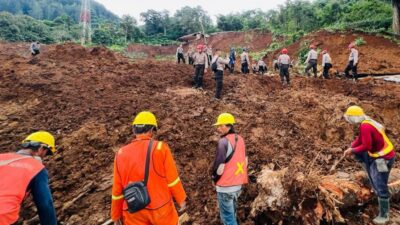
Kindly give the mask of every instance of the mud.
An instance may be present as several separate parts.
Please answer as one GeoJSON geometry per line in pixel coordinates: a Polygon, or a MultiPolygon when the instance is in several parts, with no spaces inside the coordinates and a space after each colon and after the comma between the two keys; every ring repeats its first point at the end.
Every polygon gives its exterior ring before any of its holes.
{"type": "MultiPolygon", "coordinates": [[[[213,101],[215,83],[209,72],[205,77],[205,92],[190,90],[193,70],[189,65],[172,65],[168,62],[133,62],[102,48],[85,49],[74,44],[44,46],[42,55],[33,59],[26,52],[26,44],[0,43],[0,48],[9,50],[0,52],[0,129],[0,152],[15,151],[20,142],[28,133],[41,129],[49,130],[57,137],[58,153],[45,161],[50,174],[50,183],[60,224],[100,224],[108,219],[110,207],[111,179],[114,152],[132,139],[130,123],[136,114],[143,110],[152,110],[158,118],[160,126],[157,137],[169,143],[179,168],[181,179],[188,194],[188,206],[189,224],[219,224],[219,219],[215,192],[208,173],[214,157],[218,136],[212,125],[220,112],[230,112],[236,116],[238,124],[236,128],[246,141],[249,158],[250,184],[246,186],[239,201],[238,217],[241,224],[269,224],[269,215],[263,215],[259,221],[250,220],[251,203],[258,194],[256,178],[262,167],[268,164],[274,169],[283,169],[293,164],[298,172],[313,169],[326,173],[354,137],[356,131],[342,119],[343,111],[351,104],[360,104],[369,115],[386,125],[388,135],[398,147],[400,142],[400,87],[383,81],[365,80],[355,84],[342,80],[324,80],[293,77],[293,85],[289,88],[282,88],[278,76],[224,76],[223,101],[213,101]],[[66,204],[80,195],[72,204],[66,204]]],[[[338,170],[347,172],[358,171],[359,167],[354,161],[348,160],[338,166],[338,170]]],[[[34,217],[35,208],[28,200],[21,215],[21,221],[34,217]]],[[[347,213],[348,224],[359,224],[361,214],[347,213]]],[[[284,224],[295,224],[295,220],[288,219],[284,224]]],[[[377,209],[371,205],[373,211],[377,209]]]]}

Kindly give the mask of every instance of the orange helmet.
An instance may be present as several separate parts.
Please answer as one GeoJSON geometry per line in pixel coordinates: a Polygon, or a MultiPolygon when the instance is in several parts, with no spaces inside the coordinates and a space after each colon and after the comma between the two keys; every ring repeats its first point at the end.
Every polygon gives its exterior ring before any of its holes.
{"type": "Polygon", "coordinates": [[[348,48],[351,48],[349,49],[354,48],[356,47],[354,46],[356,46],[354,42],[353,42],[349,44],[348,48]]]}
{"type": "Polygon", "coordinates": [[[313,44],[312,44],[308,47],[311,49],[315,49],[317,47],[313,44]]]}
{"type": "Polygon", "coordinates": [[[328,52],[327,49],[324,49],[321,53],[322,55],[327,53],[328,52]]]}
{"type": "Polygon", "coordinates": [[[203,50],[204,49],[204,45],[200,44],[197,46],[198,51],[199,50],[203,50]]]}
{"type": "Polygon", "coordinates": [[[285,47],[282,51],[282,54],[287,54],[288,52],[288,51],[285,47]]]}

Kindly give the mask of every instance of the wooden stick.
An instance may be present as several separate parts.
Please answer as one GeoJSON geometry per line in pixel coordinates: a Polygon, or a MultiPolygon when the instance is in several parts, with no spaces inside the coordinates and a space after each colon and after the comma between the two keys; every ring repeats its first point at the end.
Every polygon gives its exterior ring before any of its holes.
{"type": "Polygon", "coordinates": [[[343,155],[339,160],[335,161],[334,165],[330,168],[329,173],[333,172],[336,168],[339,163],[345,159],[346,155],[343,155]]]}

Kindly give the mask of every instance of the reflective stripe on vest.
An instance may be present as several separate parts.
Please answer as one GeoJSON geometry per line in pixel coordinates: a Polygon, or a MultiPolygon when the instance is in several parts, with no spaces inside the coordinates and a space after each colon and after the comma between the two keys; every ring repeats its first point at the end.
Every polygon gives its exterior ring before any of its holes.
{"type": "Polygon", "coordinates": [[[374,127],[382,136],[384,140],[384,145],[382,149],[380,151],[373,153],[369,151],[368,152],[369,156],[375,158],[383,157],[384,156],[392,152],[394,148],[393,145],[385,133],[386,132],[382,129],[379,129],[373,121],[366,120],[361,123],[363,124],[368,124],[374,127]]]}
{"type": "Polygon", "coordinates": [[[0,154],[0,161],[3,162],[9,162],[9,163],[0,167],[0,214],[4,218],[0,221],[6,224],[13,224],[18,220],[20,208],[21,204],[25,197],[27,188],[30,182],[44,167],[42,163],[32,157],[25,157],[15,153],[7,153],[5,154],[0,154]]]}
{"type": "MultiPolygon", "coordinates": [[[[229,162],[225,163],[224,171],[221,177],[218,181],[216,185],[222,187],[226,187],[240,185],[248,183],[247,166],[245,148],[244,139],[238,134],[238,142],[235,149],[232,157],[229,162]]],[[[226,136],[231,146],[235,146],[235,134],[230,134],[226,136]]]]}

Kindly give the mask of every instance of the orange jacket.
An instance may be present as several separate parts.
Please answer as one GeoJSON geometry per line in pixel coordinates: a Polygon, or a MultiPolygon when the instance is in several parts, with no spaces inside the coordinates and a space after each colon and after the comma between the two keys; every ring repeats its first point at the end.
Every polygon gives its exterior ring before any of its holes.
{"type": "MultiPolygon", "coordinates": [[[[236,147],[236,149],[228,163],[225,164],[224,171],[221,177],[216,184],[217,186],[226,187],[238,185],[247,184],[248,183],[247,164],[246,156],[245,145],[243,138],[238,134],[238,141],[236,147]]],[[[235,145],[235,134],[228,134],[226,137],[230,143],[233,148],[235,145]]]]}
{"type": "MultiPolygon", "coordinates": [[[[155,141],[154,140],[152,149],[149,170],[149,177],[147,187],[150,195],[151,203],[145,208],[150,209],[157,209],[167,204],[171,201],[173,196],[176,202],[179,204],[184,202],[187,197],[182,184],[180,181],[174,159],[167,144],[163,142],[155,141]]],[[[136,139],[132,141],[129,145],[122,147],[116,154],[114,165],[114,172],[112,194],[111,219],[115,221],[121,218],[123,210],[127,210],[127,205],[123,197],[123,190],[127,185],[129,183],[134,182],[143,181],[144,177],[146,156],[148,146],[150,139],[150,135],[138,135],[136,139]]]]}
{"type": "Polygon", "coordinates": [[[0,166],[0,225],[14,224],[18,220],[19,216],[20,206],[26,195],[26,191],[28,186],[30,182],[44,167],[42,163],[32,157],[28,157],[24,156],[14,153],[8,153],[4,154],[0,154],[0,162],[6,162],[6,165],[0,166]]]}

